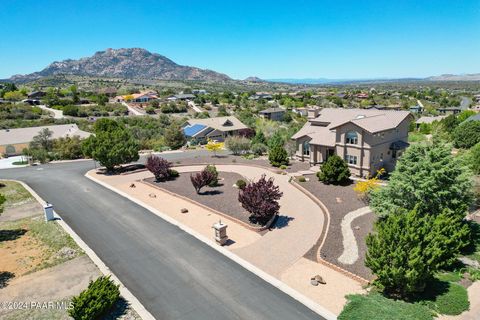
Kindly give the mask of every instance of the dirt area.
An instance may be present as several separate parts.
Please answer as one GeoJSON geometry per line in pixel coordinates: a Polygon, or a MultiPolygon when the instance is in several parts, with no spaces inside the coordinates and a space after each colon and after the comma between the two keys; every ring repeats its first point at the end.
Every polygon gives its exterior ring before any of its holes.
{"type": "MultiPolygon", "coordinates": [[[[353,229],[358,248],[360,258],[353,264],[349,265],[343,264],[337,260],[343,251],[341,224],[343,217],[350,212],[366,206],[364,202],[359,200],[353,189],[354,184],[344,186],[326,185],[320,182],[314,174],[305,176],[309,181],[298,183],[318,198],[328,209],[330,213],[330,222],[327,237],[320,253],[321,257],[326,260],[368,280],[371,280],[373,276],[370,270],[364,264],[365,255],[367,250],[365,242],[366,235],[373,230],[373,224],[376,218],[375,214],[368,213],[353,220],[351,225],[353,229]]],[[[318,251],[319,243],[304,257],[316,261],[318,251]]]]}
{"type": "MultiPolygon", "coordinates": [[[[218,157],[210,156],[197,156],[186,159],[179,160],[173,162],[174,166],[180,165],[211,164],[243,164],[268,168],[272,170],[280,170],[279,168],[273,167],[265,157],[261,157],[249,160],[241,156],[227,155],[216,156],[218,157]]],[[[290,164],[285,171],[290,172],[294,172],[307,170],[310,168],[310,164],[307,162],[302,162],[295,160],[290,160],[290,164]]]]}
{"type": "Polygon", "coordinates": [[[155,182],[153,178],[149,178],[144,181],[156,187],[165,189],[176,194],[183,196],[241,221],[248,224],[255,225],[250,223],[249,219],[249,213],[243,208],[238,200],[238,188],[232,186],[240,179],[245,181],[249,181],[240,175],[235,173],[225,172],[219,172],[219,183],[217,187],[204,187],[199,194],[197,194],[190,180],[190,173],[182,173],[178,178],[164,182],[155,182]]]}
{"type": "Polygon", "coordinates": [[[34,201],[29,201],[24,204],[10,207],[5,210],[0,216],[0,222],[9,221],[13,221],[41,214],[43,213],[43,208],[38,202],[34,201]]]}
{"type": "Polygon", "coordinates": [[[302,293],[314,301],[318,301],[323,306],[330,311],[337,315],[341,312],[346,301],[345,296],[349,294],[360,294],[365,293],[360,283],[338,272],[319,263],[317,263],[305,258],[301,258],[292,266],[285,271],[281,276],[282,281],[294,289],[302,293]],[[316,275],[320,275],[327,284],[320,284],[314,287],[310,282],[310,278],[316,275]]]}

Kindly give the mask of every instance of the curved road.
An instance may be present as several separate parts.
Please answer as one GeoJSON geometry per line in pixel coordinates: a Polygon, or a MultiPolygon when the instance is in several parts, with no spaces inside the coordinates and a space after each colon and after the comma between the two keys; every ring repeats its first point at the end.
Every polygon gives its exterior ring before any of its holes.
{"type": "MultiPolygon", "coordinates": [[[[124,284],[157,319],[193,319],[197,320],[226,319],[324,319],[284,293],[193,237],[132,202],[84,177],[84,173],[93,167],[93,161],[84,161],[5,170],[0,170],[0,178],[18,179],[27,183],[44,199],[54,204],[57,212],[69,225],[96,253],[124,284]]],[[[171,160],[189,156],[181,153],[164,155],[171,160]]]]}

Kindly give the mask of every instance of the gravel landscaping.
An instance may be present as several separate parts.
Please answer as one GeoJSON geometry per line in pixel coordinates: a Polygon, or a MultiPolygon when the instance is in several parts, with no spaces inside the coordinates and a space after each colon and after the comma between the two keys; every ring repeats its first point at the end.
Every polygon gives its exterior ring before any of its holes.
{"type": "Polygon", "coordinates": [[[213,188],[208,186],[203,188],[200,194],[197,194],[190,180],[190,173],[181,173],[177,179],[156,183],[154,177],[143,180],[152,185],[166,190],[190,199],[248,224],[253,226],[248,219],[249,215],[243,208],[238,200],[238,189],[232,186],[240,179],[247,181],[248,180],[236,173],[224,172],[219,172],[219,186],[213,188]]]}
{"type": "MultiPolygon", "coordinates": [[[[186,159],[184,159],[173,161],[173,166],[180,165],[210,164],[243,164],[256,166],[260,166],[274,170],[280,170],[280,168],[273,167],[265,157],[261,157],[250,160],[245,158],[241,156],[227,155],[220,155],[216,157],[212,156],[197,156],[186,159]]],[[[307,170],[310,168],[310,164],[307,162],[302,162],[295,160],[290,160],[290,164],[285,171],[288,172],[294,172],[307,170]]]]}
{"type": "MultiPolygon", "coordinates": [[[[354,184],[343,186],[326,185],[320,182],[314,174],[305,176],[309,181],[298,183],[303,187],[317,197],[328,209],[330,213],[330,224],[328,234],[320,253],[323,259],[364,278],[368,280],[372,279],[371,270],[364,266],[364,261],[367,248],[365,242],[366,235],[373,230],[373,224],[375,220],[375,214],[371,213],[366,214],[354,219],[351,224],[358,246],[359,259],[354,263],[349,265],[340,263],[337,259],[343,254],[343,239],[341,227],[342,218],[350,212],[366,206],[365,203],[358,199],[356,194],[353,189],[354,184]]],[[[318,242],[304,257],[316,261],[319,244],[318,242]]]]}

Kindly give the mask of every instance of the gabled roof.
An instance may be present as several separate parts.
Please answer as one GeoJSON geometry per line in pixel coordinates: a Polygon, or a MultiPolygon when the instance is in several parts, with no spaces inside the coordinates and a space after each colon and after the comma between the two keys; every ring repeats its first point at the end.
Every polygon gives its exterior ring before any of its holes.
{"type": "Polygon", "coordinates": [[[63,125],[59,125],[45,126],[24,128],[10,129],[4,129],[0,130],[0,145],[18,144],[23,143],[28,143],[32,141],[34,136],[38,135],[43,129],[48,128],[52,133],[52,139],[58,139],[56,138],[71,136],[69,137],[77,136],[85,138],[91,135],[91,133],[80,130],[76,124],[67,124],[63,125]]]}
{"type": "Polygon", "coordinates": [[[185,136],[189,137],[193,137],[207,127],[207,126],[199,124],[196,124],[192,125],[188,125],[185,127],[183,129],[185,136]]]}
{"type": "Polygon", "coordinates": [[[245,129],[249,128],[234,116],[226,116],[224,117],[218,117],[202,119],[191,119],[186,122],[192,126],[198,124],[206,126],[224,132],[245,129]]]}
{"type": "Polygon", "coordinates": [[[412,115],[406,111],[377,110],[375,109],[354,109],[332,108],[326,108],[321,110],[319,115],[315,118],[310,120],[297,133],[292,136],[292,140],[307,136],[311,138],[310,143],[329,146],[335,146],[335,129],[348,123],[351,123],[371,133],[374,133],[395,128],[404,120],[412,115]]]}

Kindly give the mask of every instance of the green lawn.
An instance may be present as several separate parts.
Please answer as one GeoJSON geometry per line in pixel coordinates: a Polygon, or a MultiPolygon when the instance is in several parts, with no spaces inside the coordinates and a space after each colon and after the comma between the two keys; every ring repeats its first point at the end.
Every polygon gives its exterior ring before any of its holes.
{"type": "Polygon", "coordinates": [[[399,300],[388,299],[378,293],[371,293],[367,295],[351,295],[347,296],[348,302],[341,313],[338,318],[340,320],[410,320],[414,319],[419,320],[429,320],[433,319],[433,313],[428,307],[418,304],[407,303],[399,300]]]}
{"type": "Polygon", "coordinates": [[[0,181],[0,193],[6,197],[6,201],[4,205],[5,208],[12,207],[26,203],[34,200],[30,193],[20,184],[16,182],[8,181],[0,181]]]}
{"type": "Polygon", "coordinates": [[[28,163],[28,161],[15,161],[17,162],[13,162],[12,165],[27,165],[28,163]]]}

